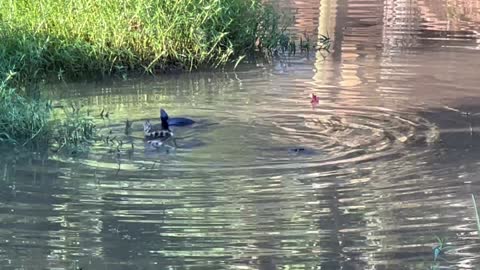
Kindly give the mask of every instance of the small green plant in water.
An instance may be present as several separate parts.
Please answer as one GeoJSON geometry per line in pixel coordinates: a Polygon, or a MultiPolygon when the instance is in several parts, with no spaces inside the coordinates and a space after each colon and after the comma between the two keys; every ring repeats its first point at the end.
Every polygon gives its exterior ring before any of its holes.
{"type": "Polygon", "coordinates": [[[441,238],[437,236],[435,236],[437,240],[438,243],[437,246],[434,247],[433,250],[434,261],[438,261],[437,260],[442,253],[443,253],[445,248],[446,242],[444,238],[441,238]]]}
{"type": "Polygon", "coordinates": [[[96,140],[96,128],[93,117],[89,116],[85,113],[81,112],[81,108],[79,106],[71,105],[71,110],[64,108],[64,116],[66,117],[52,121],[52,133],[50,137],[55,147],[55,151],[58,152],[63,150],[69,153],[74,154],[87,151],[89,146],[96,140]]]}
{"type": "Polygon", "coordinates": [[[452,246],[447,246],[446,240],[445,238],[441,238],[437,236],[435,236],[436,239],[438,244],[433,248],[433,257],[434,261],[441,259],[444,261],[447,261],[441,257],[445,252],[453,248],[452,246]]]}
{"type": "Polygon", "coordinates": [[[132,126],[133,122],[128,120],[128,118],[125,123],[125,129],[124,131],[125,135],[130,135],[132,131],[132,126]]]}

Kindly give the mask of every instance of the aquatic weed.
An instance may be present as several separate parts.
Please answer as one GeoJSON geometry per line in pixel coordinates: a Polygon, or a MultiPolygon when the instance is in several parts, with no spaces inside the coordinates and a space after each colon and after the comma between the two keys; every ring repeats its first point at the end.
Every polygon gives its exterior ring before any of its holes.
{"type": "Polygon", "coordinates": [[[438,261],[437,260],[440,256],[444,252],[446,244],[446,240],[435,235],[435,237],[437,240],[438,245],[433,248],[433,255],[434,261],[438,261]]]}
{"type": "Polygon", "coordinates": [[[71,104],[69,108],[64,106],[64,117],[58,117],[52,121],[51,135],[49,137],[56,152],[63,150],[65,150],[72,154],[76,154],[80,152],[84,152],[88,150],[88,146],[92,144],[96,139],[96,134],[97,132],[93,117],[89,116],[81,111],[81,107],[71,104]]]}
{"type": "Polygon", "coordinates": [[[450,262],[441,256],[445,254],[446,250],[447,251],[454,248],[455,247],[447,245],[447,241],[445,238],[435,235],[435,237],[437,241],[438,244],[432,249],[433,253],[433,261],[436,262],[440,260],[447,262],[450,262]]]}

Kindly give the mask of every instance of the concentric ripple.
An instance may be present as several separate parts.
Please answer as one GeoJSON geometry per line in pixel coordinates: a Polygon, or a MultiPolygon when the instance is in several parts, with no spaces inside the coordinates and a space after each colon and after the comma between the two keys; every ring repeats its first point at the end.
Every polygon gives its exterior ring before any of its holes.
{"type": "Polygon", "coordinates": [[[373,160],[395,154],[401,149],[416,146],[428,147],[438,139],[438,130],[436,126],[420,116],[406,114],[402,116],[394,112],[370,107],[367,113],[363,107],[346,109],[324,107],[320,109],[307,107],[308,100],[304,100],[305,104],[281,105],[287,113],[267,110],[252,112],[248,119],[237,119],[235,113],[230,115],[219,112],[209,119],[197,119],[197,123],[190,127],[182,127],[174,128],[175,140],[166,141],[163,146],[155,147],[143,139],[142,124],[146,119],[134,119],[133,132],[128,135],[124,135],[124,127],[121,123],[103,125],[102,130],[104,140],[97,143],[84,163],[95,168],[107,168],[131,171],[144,172],[155,168],[157,162],[162,161],[162,171],[175,171],[180,172],[193,171],[201,169],[213,173],[217,171],[268,169],[277,171],[280,176],[293,167],[315,167],[321,164],[338,165],[346,163],[373,160]],[[111,143],[108,138],[115,138],[115,143],[111,143]]]}

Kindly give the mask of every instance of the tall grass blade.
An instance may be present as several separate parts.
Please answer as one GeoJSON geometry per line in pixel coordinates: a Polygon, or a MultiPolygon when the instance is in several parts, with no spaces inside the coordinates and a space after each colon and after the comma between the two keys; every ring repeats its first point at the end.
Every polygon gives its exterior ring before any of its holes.
{"type": "Polygon", "coordinates": [[[476,195],[472,194],[472,199],[474,207],[476,220],[478,235],[480,238],[480,214],[477,207],[475,196],[476,195]]]}

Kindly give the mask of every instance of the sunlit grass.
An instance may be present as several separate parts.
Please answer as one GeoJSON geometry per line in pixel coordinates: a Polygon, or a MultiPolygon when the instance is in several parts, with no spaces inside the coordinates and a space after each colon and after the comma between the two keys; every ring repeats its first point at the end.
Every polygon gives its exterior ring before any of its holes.
{"type": "Polygon", "coordinates": [[[86,151],[91,144],[96,140],[97,130],[93,117],[90,116],[84,112],[81,112],[81,108],[71,105],[71,108],[63,108],[63,116],[52,119],[50,132],[49,136],[50,140],[50,144],[54,146],[55,153],[64,150],[70,153],[76,153],[86,151]]]}
{"type": "Polygon", "coordinates": [[[37,97],[30,97],[31,88],[46,78],[54,76],[60,79],[93,75],[125,74],[130,71],[154,72],[175,69],[185,69],[189,70],[203,66],[217,67],[231,62],[237,65],[239,61],[258,54],[269,55],[284,36],[285,27],[279,15],[271,6],[265,5],[259,0],[177,0],[173,1],[157,0],[45,0],[27,1],[5,0],[0,2],[0,82],[4,82],[0,85],[0,141],[20,145],[26,145],[40,140],[47,141],[58,149],[77,148],[94,138],[95,129],[92,120],[74,108],[72,113],[65,113],[63,120],[53,120],[51,105],[37,97]]]}
{"type": "Polygon", "coordinates": [[[80,112],[78,108],[65,108],[62,113],[54,117],[51,103],[40,98],[29,98],[22,95],[17,90],[7,86],[5,81],[0,84],[0,143],[23,147],[28,146],[33,146],[37,148],[47,149],[50,146],[55,146],[55,151],[66,150],[70,152],[76,152],[83,151],[96,135],[96,128],[92,118],[80,112]]]}
{"type": "Polygon", "coordinates": [[[258,52],[265,52],[277,46],[284,30],[278,13],[258,0],[177,0],[173,1],[157,0],[107,0],[103,1],[89,0],[48,0],[26,1],[6,0],[0,2],[0,70],[3,75],[11,70],[18,73],[15,79],[34,80],[47,74],[59,76],[92,73],[110,74],[116,71],[139,70],[151,72],[155,70],[168,70],[172,68],[192,69],[203,65],[216,66],[240,59],[258,52]]]}
{"type": "Polygon", "coordinates": [[[0,83],[0,142],[15,144],[24,145],[36,139],[43,138],[45,137],[49,130],[49,125],[48,123],[50,111],[49,104],[45,102],[32,101],[18,94],[15,89],[7,87],[5,82],[0,83]]]}

